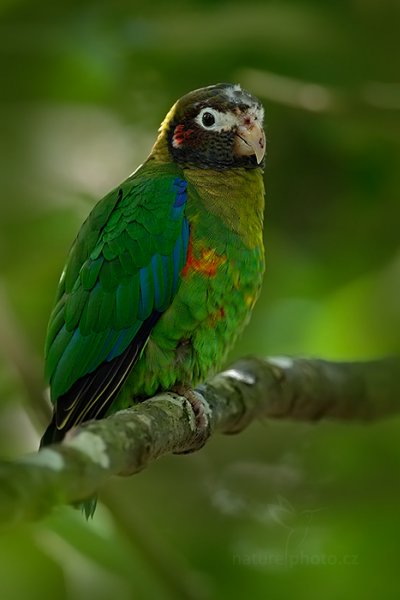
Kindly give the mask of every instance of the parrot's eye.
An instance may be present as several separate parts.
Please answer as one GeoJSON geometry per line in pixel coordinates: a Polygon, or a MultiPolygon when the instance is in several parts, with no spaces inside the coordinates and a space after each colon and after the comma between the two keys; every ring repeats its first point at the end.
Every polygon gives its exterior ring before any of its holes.
{"type": "Polygon", "coordinates": [[[231,112],[223,112],[213,108],[204,107],[195,118],[196,123],[204,129],[215,131],[217,132],[230,130],[237,125],[237,117],[231,112]]]}
{"type": "Polygon", "coordinates": [[[215,119],[214,115],[210,112],[204,112],[202,116],[202,123],[206,128],[213,126],[215,123],[215,119]]]}

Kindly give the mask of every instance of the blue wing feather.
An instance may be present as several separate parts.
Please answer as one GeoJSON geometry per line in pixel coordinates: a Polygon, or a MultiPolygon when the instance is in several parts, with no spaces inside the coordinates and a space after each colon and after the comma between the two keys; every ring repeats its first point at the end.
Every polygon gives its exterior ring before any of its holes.
{"type": "Polygon", "coordinates": [[[186,261],[189,237],[189,226],[184,214],[187,198],[187,181],[169,172],[157,178],[136,174],[116,190],[111,200],[107,197],[97,205],[82,229],[72,249],[66,272],[60,283],[57,305],[49,324],[46,363],[56,415],[44,438],[44,443],[63,436],[68,428],[86,418],[100,416],[118,392],[129,371],[135,363],[155,323],[170,304],[179,287],[180,273],[186,261]],[[165,217],[163,228],[154,223],[149,224],[153,210],[164,211],[165,217]],[[93,235],[93,223],[98,229],[97,237],[93,235]],[[89,228],[91,246],[86,248],[89,228]],[[101,205],[108,201],[112,210],[101,205]],[[74,299],[76,306],[72,305],[73,293],[78,294],[74,299]],[[72,331],[67,330],[72,322],[72,331]]]}

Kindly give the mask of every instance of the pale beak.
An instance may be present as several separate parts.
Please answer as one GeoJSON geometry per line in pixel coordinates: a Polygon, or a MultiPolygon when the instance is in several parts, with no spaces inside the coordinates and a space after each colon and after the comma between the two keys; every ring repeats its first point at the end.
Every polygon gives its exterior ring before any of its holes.
{"type": "Polygon", "coordinates": [[[263,129],[258,122],[253,122],[248,125],[240,125],[237,130],[234,148],[236,154],[240,156],[248,156],[255,155],[258,164],[262,163],[265,153],[265,134],[263,129]]]}

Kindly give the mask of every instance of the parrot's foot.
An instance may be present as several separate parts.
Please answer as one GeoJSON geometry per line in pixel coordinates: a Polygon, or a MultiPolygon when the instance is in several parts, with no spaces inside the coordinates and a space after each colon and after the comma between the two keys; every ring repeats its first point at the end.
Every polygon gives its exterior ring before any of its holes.
{"type": "Polygon", "coordinates": [[[177,452],[176,454],[184,454],[193,452],[200,449],[206,442],[209,436],[209,420],[207,411],[202,397],[199,392],[195,391],[191,388],[186,387],[182,385],[176,385],[172,391],[182,396],[187,400],[191,407],[195,417],[194,424],[196,431],[196,442],[194,446],[181,452],[177,452]]]}

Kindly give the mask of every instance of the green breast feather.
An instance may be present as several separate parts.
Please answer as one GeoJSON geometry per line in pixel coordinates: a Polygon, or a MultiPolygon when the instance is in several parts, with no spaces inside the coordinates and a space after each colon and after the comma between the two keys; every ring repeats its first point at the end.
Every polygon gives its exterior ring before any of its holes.
{"type": "Polygon", "coordinates": [[[171,389],[178,383],[190,388],[220,367],[227,353],[247,322],[260,291],[264,268],[264,256],[262,230],[264,195],[261,175],[240,170],[237,174],[184,171],[183,175],[188,181],[188,196],[185,212],[190,226],[190,237],[186,263],[181,273],[181,281],[173,302],[153,328],[148,342],[130,375],[127,382],[114,404],[112,410],[125,407],[132,403],[132,397],[144,397],[153,395],[160,389],[171,389]],[[226,217],[235,214],[234,227],[226,217]],[[251,215],[248,208],[248,204],[252,204],[251,215]]]}

